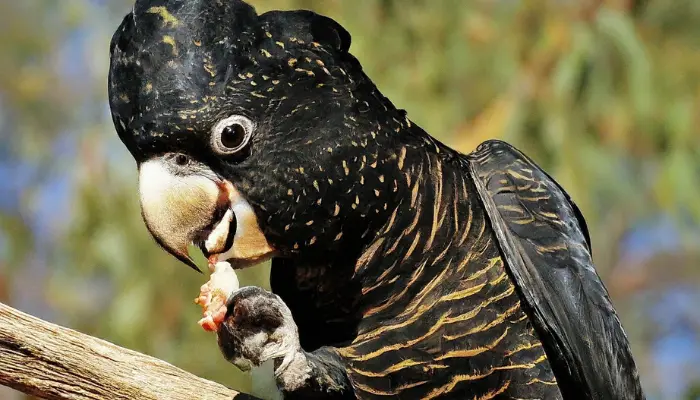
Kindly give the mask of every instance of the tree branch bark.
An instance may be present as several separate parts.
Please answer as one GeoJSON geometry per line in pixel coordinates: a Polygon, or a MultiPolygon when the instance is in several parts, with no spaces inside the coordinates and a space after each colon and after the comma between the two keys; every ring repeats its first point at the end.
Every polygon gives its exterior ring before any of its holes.
{"type": "Polygon", "coordinates": [[[170,399],[177,400],[208,399],[215,400],[224,399],[251,400],[255,398],[227,388],[220,384],[200,378],[163,361],[36,318],[0,303],[0,385],[5,385],[25,393],[48,399],[102,399],[106,400],[127,399],[170,399]]]}

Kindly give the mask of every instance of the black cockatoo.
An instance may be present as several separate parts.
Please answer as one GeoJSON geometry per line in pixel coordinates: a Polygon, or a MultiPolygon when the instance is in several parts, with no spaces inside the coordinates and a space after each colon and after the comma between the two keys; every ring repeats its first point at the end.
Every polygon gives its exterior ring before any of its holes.
{"type": "Polygon", "coordinates": [[[217,332],[219,345],[226,358],[243,369],[273,359],[278,386],[286,398],[521,399],[644,399],[626,335],[592,262],[588,232],[581,213],[563,189],[530,159],[503,141],[488,141],[466,156],[432,138],[381,94],[349,51],[350,34],[334,20],[308,11],[274,11],[258,15],[253,7],[240,0],[138,0],[115,33],[110,47],[109,98],[115,130],[138,164],[142,213],[150,233],[165,250],[196,269],[186,250],[191,243],[199,246],[208,257],[239,269],[272,259],[271,293],[258,288],[242,288],[227,295],[206,325],[217,332]]]}

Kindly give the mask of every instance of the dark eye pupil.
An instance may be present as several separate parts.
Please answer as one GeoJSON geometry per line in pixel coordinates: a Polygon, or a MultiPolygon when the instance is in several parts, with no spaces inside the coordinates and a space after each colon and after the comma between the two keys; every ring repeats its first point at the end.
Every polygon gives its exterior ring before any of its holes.
{"type": "Polygon", "coordinates": [[[246,133],[245,129],[242,125],[238,124],[233,124],[224,128],[221,134],[221,144],[225,147],[231,149],[237,148],[242,145],[246,137],[246,133]]]}
{"type": "Polygon", "coordinates": [[[182,154],[177,154],[179,155],[176,155],[175,161],[178,165],[183,166],[187,164],[189,160],[187,156],[182,154]]]}

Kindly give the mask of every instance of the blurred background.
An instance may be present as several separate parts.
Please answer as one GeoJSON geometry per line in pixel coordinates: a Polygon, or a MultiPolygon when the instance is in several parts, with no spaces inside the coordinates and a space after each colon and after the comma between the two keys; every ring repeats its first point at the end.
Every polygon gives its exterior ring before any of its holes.
{"type": "MultiPolygon", "coordinates": [[[[592,234],[594,258],[630,338],[649,399],[700,399],[700,88],[700,0],[590,0],[586,1],[460,0],[252,0],[258,10],[308,8],[335,18],[353,34],[352,50],[382,91],[428,132],[466,153],[487,138],[502,138],[521,148],[560,182],[583,209],[592,234]]],[[[242,390],[251,390],[251,378],[222,360],[213,337],[198,328],[199,309],[192,302],[205,279],[160,251],[148,234],[139,215],[135,164],[113,131],[106,99],[109,38],[133,3],[129,0],[4,0],[0,2],[0,301],[42,318],[163,359],[196,374],[242,390]]],[[[242,273],[243,284],[266,285],[268,271],[263,267],[242,273]]],[[[0,399],[22,398],[19,394],[0,388],[0,399]]]]}

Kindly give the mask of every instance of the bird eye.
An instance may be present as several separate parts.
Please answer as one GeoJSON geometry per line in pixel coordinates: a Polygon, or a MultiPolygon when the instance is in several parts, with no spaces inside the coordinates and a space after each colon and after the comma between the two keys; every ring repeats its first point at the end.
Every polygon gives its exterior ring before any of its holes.
{"type": "Polygon", "coordinates": [[[254,128],[253,122],[249,119],[243,116],[238,115],[234,115],[218,122],[214,127],[212,131],[212,146],[214,150],[221,154],[227,155],[235,153],[245,148],[249,142],[254,128]]]}

